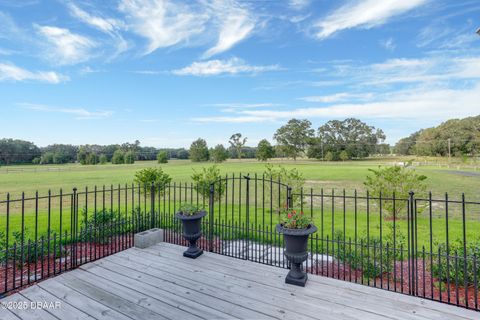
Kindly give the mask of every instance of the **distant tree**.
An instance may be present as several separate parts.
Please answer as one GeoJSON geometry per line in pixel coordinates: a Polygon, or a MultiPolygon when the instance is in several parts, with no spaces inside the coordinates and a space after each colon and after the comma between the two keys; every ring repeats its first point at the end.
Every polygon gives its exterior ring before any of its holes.
{"type": "Polygon", "coordinates": [[[86,159],[87,164],[91,165],[95,165],[99,163],[99,156],[95,153],[90,153],[87,157],[87,161],[86,159]]]}
{"type": "Polygon", "coordinates": [[[32,164],[33,164],[37,165],[41,163],[41,157],[37,157],[32,160],[32,164]]]}
{"type": "MultiPolygon", "coordinates": [[[[404,166],[379,167],[377,170],[373,169],[368,169],[373,175],[367,177],[364,183],[373,198],[377,199],[378,203],[382,198],[382,205],[387,214],[385,215],[388,217],[400,218],[405,211],[405,209],[407,202],[403,200],[395,201],[395,204],[392,200],[394,193],[396,199],[408,199],[410,191],[414,191],[420,198],[424,196],[427,188],[425,181],[427,178],[426,176],[417,174],[413,168],[411,168],[411,162],[404,166]]],[[[416,210],[420,210],[418,206],[416,210]]]]}
{"type": "Polygon", "coordinates": [[[330,151],[329,151],[325,154],[324,159],[326,161],[333,161],[334,159],[334,154],[330,151]]]}
{"type": "Polygon", "coordinates": [[[421,134],[422,130],[415,132],[409,136],[401,139],[395,144],[394,149],[394,153],[398,155],[414,155],[416,152],[416,142],[421,134]]]}
{"type": "Polygon", "coordinates": [[[99,158],[99,163],[102,164],[106,164],[108,161],[108,159],[106,155],[105,154],[101,154],[99,158]]]}
{"type": "Polygon", "coordinates": [[[292,157],[295,161],[300,153],[304,151],[309,139],[314,135],[314,131],[311,127],[311,122],[307,120],[290,119],[287,124],[279,128],[274,135],[274,139],[276,140],[287,156],[292,157]]]}
{"type": "Polygon", "coordinates": [[[349,159],[349,156],[347,151],[346,150],[342,150],[339,155],[340,160],[345,161],[349,159]]]}
{"type": "Polygon", "coordinates": [[[228,158],[228,153],[224,146],[222,144],[218,144],[217,146],[210,151],[210,156],[213,162],[214,161],[216,163],[220,163],[224,161],[228,158]]]}
{"type": "Polygon", "coordinates": [[[160,151],[157,155],[157,162],[160,163],[168,163],[168,153],[165,151],[160,151]]]}
{"type": "Polygon", "coordinates": [[[125,154],[124,160],[125,164],[134,164],[135,162],[135,152],[133,151],[127,151],[125,154]]]}
{"type": "Polygon", "coordinates": [[[257,159],[260,161],[267,161],[275,156],[275,151],[274,149],[268,140],[264,139],[258,143],[257,150],[257,159]]]}
{"type": "Polygon", "coordinates": [[[115,151],[112,157],[112,164],[124,164],[125,162],[125,153],[121,150],[119,149],[115,151]]]}
{"type": "Polygon", "coordinates": [[[188,159],[190,155],[189,156],[189,151],[184,149],[181,149],[177,151],[177,159],[183,159],[181,160],[188,159]]]}
{"type": "Polygon", "coordinates": [[[54,153],[55,155],[54,163],[57,164],[68,163],[75,162],[77,159],[78,147],[73,145],[63,144],[55,144],[42,148],[41,147],[42,154],[49,152],[54,153]]]}
{"type": "Polygon", "coordinates": [[[54,153],[52,152],[46,152],[41,156],[41,160],[40,163],[43,164],[53,164],[54,162],[54,153]]]}
{"type": "Polygon", "coordinates": [[[209,159],[209,152],[207,144],[205,140],[200,138],[192,142],[192,143],[190,147],[190,157],[191,161],[196,162],[208,161],[209,159]]]}
{"type": "Polygon", "coordinates": [[[240,133],[234,133],[230,138],[229,142],[231,146],[231,148],[235,150],[236,152],[237,158],[240,159],[242,158],[242,148],[246,143],[247,139],[246,137],[242,139],[242,134],[240,133]]]}
{"type": "Polygon", "coordinates": [[[318,142],[323,146],[323,152],[332,152],[334,161],[340,159],[339,155],[344,149],[351,158],[363,158],[375,153],[378,144],[385,140],[385,136],[382,130],[369,125],[357,119],[349,118],[342,121],[336,120],[329,121],[318,129],[318,142]]]}
{"type": "Polygon", "coordinates": [[[18,164],[27,163],[31,163],[33,159],[41,156],[41,151],[36,145],[31,142],[21,140],[7,139],[0,139],[0,165],[18,164]]]}

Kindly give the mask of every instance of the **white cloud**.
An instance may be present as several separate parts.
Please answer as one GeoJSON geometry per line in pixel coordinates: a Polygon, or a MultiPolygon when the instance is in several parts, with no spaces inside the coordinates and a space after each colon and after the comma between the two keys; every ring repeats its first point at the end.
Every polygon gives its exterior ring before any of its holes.
{"type": "Polygon", "coordinates": [[[250,12],[244,7],[240,6],[237,2],[229,0],[215,0],[212,4],[212,13],[219,21],[219,33],[216,45],[205,52],[203,56],[204,58],[208,58],[219,53],[224,52],[230,49],[235,45],[249,36],[252,32],[255,26],[255,21],[252,17],[250,12]]]}
{"type": "Polygon", "coordinates": [[[75,4],[70,2],[71,3],[66,4],[70,11],[71,15],[75,17],[89,25],[107,33],[112,33],[118,29],[123,28],[123,24],[120,20],[109,18],[105,18],[97,16],[92,15],[80,8],[75,4]]]}
{"type": "Polygon", "coordinates": [[[356,1],[350,0],[349,2],[319,20],[314,24],[315,34],[318,39],[325,39],[340,31],[353,28],[362,28],[367,29],[384,24],[391,18],[395,16],[400,15],[417,7],[426,3],[428,0],[375,0],[364,0],[356,1]]]}
{"type": "Polygon", "coordinates": [[[45,55],[53,62],[60,65],[65,65],[74,64],[86,61],[91,58],[91,50],[98,45],[95,42],[84,36],[73,33],[67,29],[50,26],[40,26],[36,26],[38,32],[45,38],[49,44],[48,48],[45,51],[45,55]]]}
{"type": "Polygon", "coordinates": [[[25,103],[20,103],[19,106],[26,109],[35,111],[44,112],[60,113],[72,115],[78,120],[96,119],[100,119],[107,118],[113,115],[113,112],[109,111],[90,111],[83,108],[75,108],[55,107],[37,104],[25,103]]]}
{"type": "Polygon", "coordinates": [[[181,69],[173,70],[172,73],[176,75],[210,76],[224,74],[228,74],[251,73],[251,74],[280,70],[280,68],[278,65],[274,65],[254,66],[246,64],[244,61],[238,58],[232,58],[228,60],[212,60],[200,62],[194,62],[189,66],[185,67],[181,69]]]}
{"type": "Polygon", "coordinates": [[[342,101],[353,100],[367,100],[372,98],[373,94],[372,93],[354,94],[356,93],[340,92],[342,93],[331,94],[333,95],[315,96],[310,96],[299,98],[299,100],[302,100],[307,102],[330,103],[342,101]]]}
{"type": "Polygon", "coordinates": [[[294,9],[299,10],[303,9],[309,5],[311,1],[312,0],[289,0],[288,2],[289,6],[293,8],[294,9]]]}
{"type": "Polygon", "coordinates": [[[55,84],[70,80],[67,76],[62,75],[52,71],[30,71],[19,67],[13,64],[9,63],[0,63],[0,81],[37,81],[50,83],[55,84]]]}
{"type": "Polygon", "coordinates": [[[384,48],[389,51],[394,51],[396,49],[396,45],[394,39],[392,38],[387,38],[389,39],[382,40],[380,41],[380,45],[384,48]]]}
{"type": "Polygon", "coordinates": [[[205,13],[197,12],[196,14],[191,8],[184,4],[180,3],[176,3],[166,0],[122,0],[119,6],[119,10],[125,13],[129,24],[129,28],[144,38],[148,39],[148,44],[144,54],[149,54],[158,49],[180,44],[187,43],[193,36],[201,34],[205,29],[205,23],[208,17],[205,13]]]}

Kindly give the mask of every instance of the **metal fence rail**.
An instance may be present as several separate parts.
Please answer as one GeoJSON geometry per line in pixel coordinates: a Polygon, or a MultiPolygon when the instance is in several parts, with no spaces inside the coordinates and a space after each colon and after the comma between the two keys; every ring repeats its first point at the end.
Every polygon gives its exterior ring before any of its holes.
{"type": "Polygon", "coordinates": [[[406,199],[388,195],[329,190],[295,189],[273,177],[240,175],[225,176],[211,184],[174,183],[148,186],[126,185],[77,190],[67,193],[41,195],[11,199],[9,195],[0,204],[0,294],[6,294],[35,282],[131,247],[135,233],[154,227],[165,229],[165,242],[187,245],[181,234],[181,223],[173,217],[183,204],[192,203],[209,210],[203,221],[203,235],[198,245],[205,250],[228,256],[284,268],[290,267],[283,256],[283,237],[274,230],[281,210],[286,207],[301,211],[310,216],[318,231],[310,237],[309,257],[304,266],[307,272],[460,306],[479,311],[480,243],[480,203],[469,201],[463,196],[454,201],[446,194],[440,199],[431,194],[415,195],[412,191],[406,199]]]}

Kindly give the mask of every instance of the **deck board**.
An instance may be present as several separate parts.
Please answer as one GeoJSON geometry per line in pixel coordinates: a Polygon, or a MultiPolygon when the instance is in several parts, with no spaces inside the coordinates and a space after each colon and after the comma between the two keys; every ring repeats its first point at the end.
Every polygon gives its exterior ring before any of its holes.
{"type": "Polygon", "coordinates": [[[147,249],[130,249],[85,265],[80,268],[41,282],[16,294],[0,300],[3,304],[9,301],[61,301],[61,308],[40,310],[0,310],[0,320],[37,319],[121,319],[299,319],[344,319],[348,320],[367,319],[410,319],[414,320],[437,319],[480,319],[480,313],[427,300],[309,274],[309,281],[305,288],[286,285],[284,280],[287,270],[206,252],[203,256],[195,260],[184,258],[181,254],[185,247],[162,243],[147,249]]]}

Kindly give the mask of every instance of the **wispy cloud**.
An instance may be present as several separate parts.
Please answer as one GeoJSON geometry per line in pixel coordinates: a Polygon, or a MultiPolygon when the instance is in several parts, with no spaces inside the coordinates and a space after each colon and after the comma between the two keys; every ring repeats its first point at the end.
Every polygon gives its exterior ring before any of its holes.
{"type": "Polygon", "coordinates": [[[308,96],[300,98],[299,99],[307,102],[324,103],[329,103],[345,101],[358,100],[368,100],[372,98],[374,94],[370,93],[358,93],[340,92],[342,93],[331,94],[333,95],[315,96],[308,96]]]}
{"type": "Polygon", "coordinates": [[[69,80],[69,77],[52,71],[30,71],[23,68],[17,66],[11,63],[0,63],[0,81],[34,81],[45,82],[55,84],[69,80]]]}
{"type": "Polygon", "coordinates": [[[61,65],[70,65],[86,61],[91,58],[91,50],[98,45],[93,40],[81,35],[73,33],[70,30],[62,28],[50,26],[42,26],[36,25],[36,28],[39,34],[43,36],[49,45],[45,50],[45,55],[54,63],[61,65]]]}
{"type": "Polygon", "coordinates": [[[315,36],[319,39],[325,39],[340,31],[348,29],[357,28],[369,29],[383,24],[393,17],[403,14],[426,3],[429,0],[384,0],[380,1],[376,0],[364,0],[356,1],[350,0],[349,2],[335,10],[326,16],[321,18],[314,24],[315,36]]]}
{"type": "Polygon", "coordinates": [[[170,47],[175,45],[188,43],[193,36],[201,34],[205,29],[205,23],[208,19],[207,13],[197,12],[185,4],[180,2],[175,3],[167,0],[122,0],[118,9],[126,15],[128,26],[133,31],[139,35],[147,39],[148,43],[144,53],[149,54],[160,48],[170,47]]]}
{"type": "Polygon", "coordinates": [[[172,73],[176,75],[210,76],[225,74],[235,74],[244,73],[255,74],[270,71],[276,71],[282,69],[277,65],[263,65],[258,66],[254,65],[249,65],[241,59],[235,57],[228,60],[213,60],[198,62],[194,62],[190,65],[181,69],[173,70],[172,73]]]}
{"type": "Polygon", "coordinates": [[[311,0],[289,0],[288,3],[288,5],[292,8],[296,10],[300,10],[305,8],[310,4],[311,0]]]}
{"type": "Polygon", "coordinates": [[[123,37],[119,31],[125,29],[125,25],[123,21],[117,19],[105,17],[98,15],[94,15],[84,10],[72,2],[68,2],[67,5],[71,15],[76,18],[88,25],[107,34],[114,40],[116,49],[115,56],[127,50],[129,46],[127,41],[123,37]]]}
{"type": "Polygon", "coordinates": [[[255,21],[248,9],[240,5],[236,1],[228,0],[214,0],[211,7],[212,13],[219,22],[219,33],[216,45],[205,52],[203,56],[204,58],[208,58],[219,53],[224,52],[230,49],[235,45],[249,36],[255,28],[255,21]]]}
{"type": "Polygon", "coordinates": [[[390,38],[383,40],[380,41],[380,45],[384,48],[389,51],[394,51],[396,49],[396,45],[394,39],[390,37],[390,38]]]}
{"type": "Polygon", "coordinates": [[[100,119],[107,118],[113,115],[113,111],[90,111],[83,108],[73,108],[57,107],[42,105],[40,104],[22,103],[17,104],[22,108],[34,111],[42,112],[59,113],[72,115],[75,119],[79,120],[96,119],[100,119]]]}

